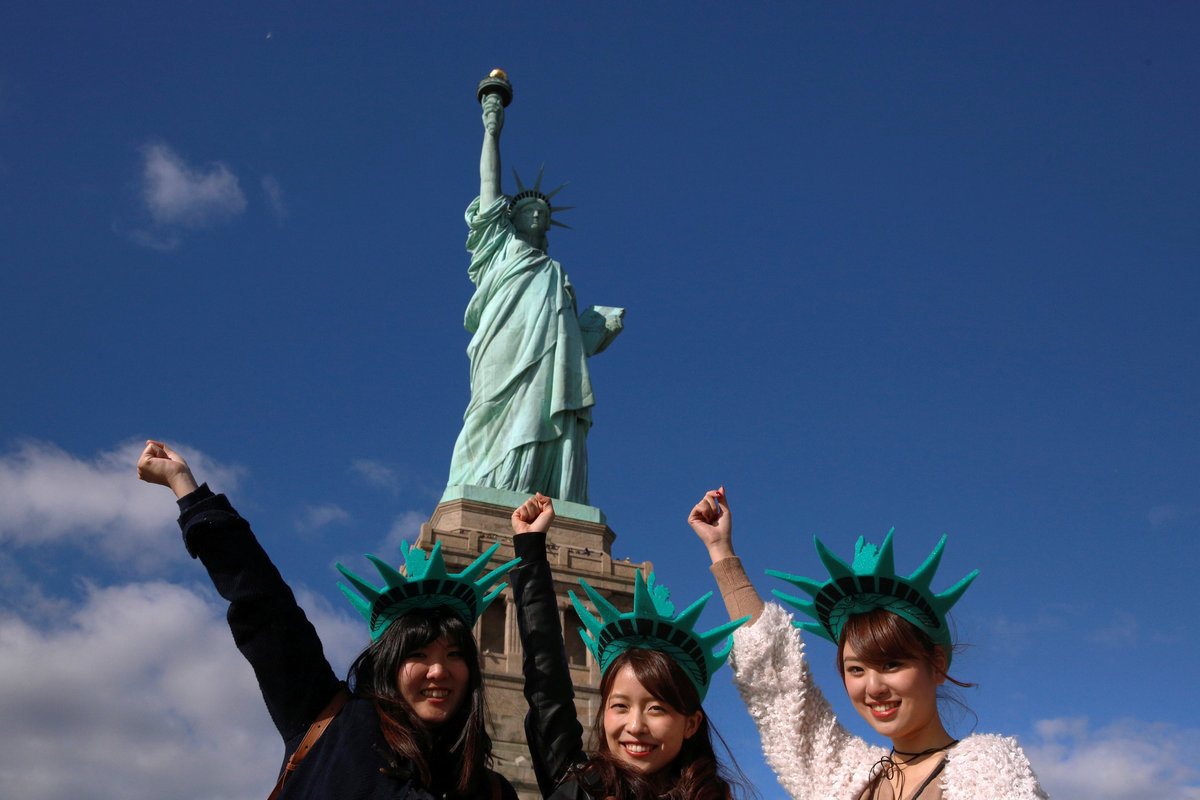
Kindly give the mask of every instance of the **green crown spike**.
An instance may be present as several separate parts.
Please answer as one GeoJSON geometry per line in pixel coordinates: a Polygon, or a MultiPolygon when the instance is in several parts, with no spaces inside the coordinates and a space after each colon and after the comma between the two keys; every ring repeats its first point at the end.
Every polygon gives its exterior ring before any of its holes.
{"type": "Polygon", "coordinates": [[[952,654],[952,643],[945,616],[980,572],[974,570],[945,592],[936,595],[931,589],[932,580],[941,560],[946,541],[944,535],[923,563],[907,579],[895,573],[892,528],[879,548],[858,537],[852,566],[831,552],[820,540],[814,537],[817,553],[831,578],[823,582],[774,570],[767,570],[768,574],[782,579],[808,594],[811,600],[772,590],[776,597],[817,621],[794,622],[795,626],[839,644],[844,623],[850,616],[880,608],[893,612],[917,626],[945,651],[948,667],[952,654]]]}
{"type": "Polygon", "coordinates": [[[644,581],[640,571],[635,574],[634,611],[622,613],[583,579],[578,581],[599,613],[599,619],[587,609],[572,590],[569,595],[583,626],[579,631],[584,642],[599,664],[602,676],[622,652],[636,647],[662,652],[676,661],[695,686],[700,700],[704,699],[713,674],[725,662],[732,646],[731,640],[714,653],[713,649],[734,630],[751,618],[747,617],[726,623],[702,635],[694,629],[700,615],[712,592],[707,593],[676,617],[667,586],[655,585],[655,573],[644,581]]]}
{"type": "Polygon", "coordinates": [[[476,580],[500,545],[495,543],[457,575],[447,572],[439,540],[428,555],[419,548],[401,542],[401,548],[407,576],[373,555],[365,556],[376,568],[386,585],[381,588],[373,586],[339,563],[335,566],[352,586],[339,582],[338,586],[354,607],[368,622],[372,641],[376,641],[392,622],[410,611],[421,608],[448,607],[471,627],[487,607],[505,589],[505,584],[494,585],[521,560],[516,558],[494,569],[481,579],[476,580]]]}
{"type": "Polygon", "coordinates": [[[570,226],[553,219],[553,214],[559,212],[573,209],[573,206],[551,206],[550,199],[569,184],[565,183],[547,194],[542,192],[540,187],[544,170],[544,163],[539,170],[538,176],[533,188],[526,188],[522,182],[514,166],[513,173],[519,190],[510,200],[508,206],[508,212],[510,216],[522,205],[532,202],[540,202],[544,204],[551,214],[550,225],[570,229],[570,226]]]}

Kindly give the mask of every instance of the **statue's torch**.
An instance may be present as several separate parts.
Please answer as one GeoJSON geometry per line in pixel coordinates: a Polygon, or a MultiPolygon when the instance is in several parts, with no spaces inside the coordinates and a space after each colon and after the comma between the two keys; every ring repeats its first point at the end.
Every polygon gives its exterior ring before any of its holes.
{"type": "Polygon", "coordinates": [[[504,70],[498,68],[491,70],[490,74],[479,82],[477,88],[477,100],[482,104],[485,97],[490,94],[495,94],[499,96],[503,107],[507,107],[513,99],[513,89],[504,70]]]}

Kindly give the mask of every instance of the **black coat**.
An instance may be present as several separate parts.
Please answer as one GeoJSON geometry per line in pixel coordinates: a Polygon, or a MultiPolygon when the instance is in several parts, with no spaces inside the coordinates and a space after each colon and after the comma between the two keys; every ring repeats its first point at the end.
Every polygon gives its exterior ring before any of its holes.
{"type": "MultiPolygon", "coordinates": [[[[253,668],[269,712],[285,746],[284,764],[299,744],[312,723],[342,686],[325,658],[319,637],[289,588],[252,533],[248,523],[236,513],[224,495],[214,495],[205,485],[181,499],[179,520],[188,552],[204,564],[218,592],[230,603],[227,617],[237,646],[253,668]]],[[[423,786],[408,762],[393,768],[394,755],[385,741],[373,701],[352,696],[286,783],[279,800],[310,798],[325,800],[435,800],[454,793],[443,790],[458,778],[451,769],[431,765],[435,786],[423,786]]],[[[506,780],[499,778],[503,800],[516,800],[516,793],[506,780]]],[[[494,787],[486,782],[472,800],[490,800],[494,787]]]]}
{"type": "Polygon", "coordinates": [[[524,533],[514,537],[515,554],[523,559],[507,577],[512,588],[523,655],[524,692],[529,708],[525,721],[525,729],[535,774],[543,797],[549,800],[598,800],[605,796],[602,787],[583,783],[596,773],[586,773],[584,778],[563,779],[572,769],[588,760],[583,748],[582,727],[578,720],[551,571],[546,556],[545,533],[524,533]]]}

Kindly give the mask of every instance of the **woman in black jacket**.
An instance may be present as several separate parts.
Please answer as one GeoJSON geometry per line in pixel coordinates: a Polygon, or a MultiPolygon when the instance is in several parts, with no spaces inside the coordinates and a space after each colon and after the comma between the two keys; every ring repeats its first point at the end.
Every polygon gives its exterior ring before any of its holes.
{"type": "MultiPolygon", "coordinates": [[[[552,577],[545,550],[546,533],[555,516],[551,500],[538,494],[512,513],[515,551],[522,561],[510,576],[524,656],[525,694],[530,708],[524,725],[539,787],[547,800],[652,800],[729,800],[735,793],[714,751],[707,717],[701,708],[702,690],[707,688],[707,677],[698,683],[667,651],[670,647],[630,646],[600,651],[595,641],[585,640],[602,665],[601,703],[592,727],[597,750],[590,756],[583,750],[582,729],[577,718],[552,577]]],[[[707,647],[741,623],[731,623],[694,640],[707,647]]],[[[700,668],[706,672],[723,661],[725,652],[715,657],[709,651],[700,668]]],[[[610,624],[621,624],[609,614],[610,624]]]]}
{"type": "Polygon", "coordinates": [[[149,441],[137,464],[140,479],[172,488],[179,501],[181,526],[187,551],[204,564],[218,592],[230,603],[228,619],[238,648],[253,667],[270,715],[285,744],[285,765],[273,797],[359,800],[389,798],[417,800],[517,800],[511,784],[490,770],[491,742],[484,728],[484,701],[478,652],[471,630],[475,617],[495,594],[482,595],[501,576],[493,573],[479,585],[472,582],[491,553],[456,577],[462,591],[475,593],[472,603],[441,603],[424,609],[409,601],[427,589],[413,572],[413,564],[441,565],[440,552],[423,562],[421,550],[408,555],[411,581],[376,561],[389,587],[380,591],[343,569],[343,573],[365,597],[343,590],[371,624],[372,642],[349,668],[348,687],[337,679],[325,658],[318,635],[251,531],[224,496],[197,485],[185,460],[161,442],[149,441]],[[312,743],[314,722],[323,717],[328,727],[312,743]]]}

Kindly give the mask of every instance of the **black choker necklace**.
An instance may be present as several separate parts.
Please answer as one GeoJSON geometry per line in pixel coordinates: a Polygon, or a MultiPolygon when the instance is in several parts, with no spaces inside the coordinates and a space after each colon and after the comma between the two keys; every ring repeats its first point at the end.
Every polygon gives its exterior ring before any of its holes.
{"type": "Polygon", "coordinates": [[[900,751],[894,748],[892,750],[892,755],[897,755],[907,757],[907,760],[899,763],[905,764],[925,756],[948,749],[957,744],[959,740],[953,740],[947,744],[932,748],[916,753],[900,751]]]}
{"type": "Polygon", "coordinates": [[[953,740],[949,743],[939,747],[932,748],[916,753],[910,753],[893,749],[890,754],[881,757],[871,769],[871,774],[873,778],[881,777],[888,780],[892,779],[900,768],[922,757],[946,750],[957,744],[959,740],[953,740]],[[892,756],[900,756],[907,757],[903,760],[894,760],[892,756]]]}

